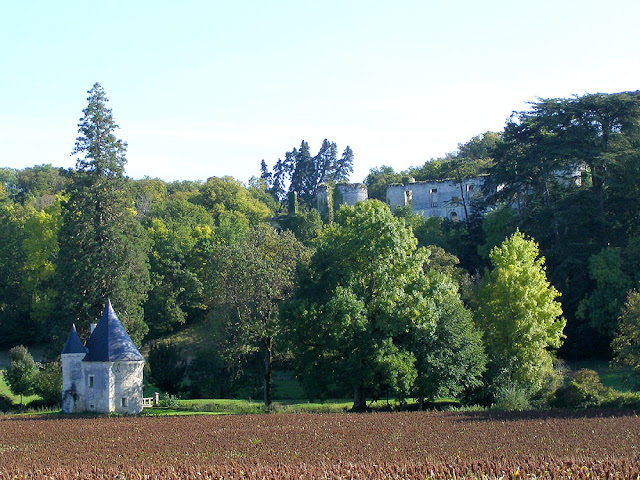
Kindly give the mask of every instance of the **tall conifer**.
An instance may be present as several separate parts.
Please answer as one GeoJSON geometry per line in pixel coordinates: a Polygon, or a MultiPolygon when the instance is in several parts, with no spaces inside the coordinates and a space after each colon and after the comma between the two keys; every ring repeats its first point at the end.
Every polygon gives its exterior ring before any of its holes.
{"type": "Polygon", "coordinates": [[[57,267],[57,276],[59,292],[59,305],[54,333],[61,334],[71,322],[75,322],[78,328],[87,331],[90,323],[99,317],[107,297],[111,298],[125,327],[134,341],[139,344],[148,329],[144,321],[143,305],[149,286],[149,275],[147,259],[148,241],[135,215],[134,203],[124,172],[127,144],[113,134],[118,127],[107,104],[108,100],[101,85],[96,83],[89,92],[88,103],[79,124],[79,135],[71,155],[79,155],[69,191],[69,197],[63,208],[63,223],[60,234],[60,249],[57,267]]]}

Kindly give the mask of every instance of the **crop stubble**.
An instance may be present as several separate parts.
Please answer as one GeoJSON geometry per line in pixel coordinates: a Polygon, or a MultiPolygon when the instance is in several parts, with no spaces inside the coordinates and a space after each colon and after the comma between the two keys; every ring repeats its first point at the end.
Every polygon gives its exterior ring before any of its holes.
{"type": "Polygon", "coordinates": [[[387,478],[563,478],[637,478],[640,474],[640,419],[632,412],[583,412],[494,413],[454,413],[290,414],[227,416],[82,418],[67,417],[35,419],[0,418],[0,479],[29,478],[184,478],[188,479],[227,478],[263,479],[336,478],[378,479],[387,478]]]}

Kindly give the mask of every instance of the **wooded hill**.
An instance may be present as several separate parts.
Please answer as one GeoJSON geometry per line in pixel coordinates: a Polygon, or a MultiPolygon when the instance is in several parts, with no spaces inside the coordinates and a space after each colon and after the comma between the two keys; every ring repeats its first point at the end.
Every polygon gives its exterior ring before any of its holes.
{"type": "Polygon", "coordinates": [[[115,136],[117,128],[100,84],[91,89],[73,153],[78,155],[76,169],[66,170],[45,165],[22,169],[0,168],[0,341],[6,349],[18,344],[48,344],[55,357],[73,321],[84,336],[109,297],[135,343],[152,343],[151,358],[176,368],[164,373],[165,389],[193,395],[226,396],[243,389],[261,390],[268,404],[273,366],[294,371],[311,397],[354,394],[355,403],[384,395],[491,399],[514,381],[533,399],[553,376],[554,351],[566,358],[635,359],[632,346],[618,335],[615,352],[611,346],[623,320],[637,330],[637,295],[627,298],[640,279],[640,92],[538,100],[527,111],[514,113],[503,132],[479,134],[450,155],[398,173],[386,165],[372,170],[365,180],[371,198],[384,201],[386,184],[409,180],[461,179],[486,175],[485,201],[472,206],[469,223],[416,216],[408,209],[394,211],[374,200],[336,210],[334,219],[322,219],[314,207],[318,184],[345,181],[351,172],[355,154],[347,146],[340,157],[336,145],[326,140],[315,157],[305,142],[275,162],[271,172],[263,160],[260,173],[246,185],[230,177],[212,177],[204,181],[167,182],[150,178],[135,180],[125,176],[126,144],[115,136]],[[196,329],[208,331],[206,343],[184,353],[160,340],[196,329]],[[566,182],[558,172],[580,169],[580,182],[566,182]],[[297,191],[299,203],[285,201],[289,191],[297,191]]]}

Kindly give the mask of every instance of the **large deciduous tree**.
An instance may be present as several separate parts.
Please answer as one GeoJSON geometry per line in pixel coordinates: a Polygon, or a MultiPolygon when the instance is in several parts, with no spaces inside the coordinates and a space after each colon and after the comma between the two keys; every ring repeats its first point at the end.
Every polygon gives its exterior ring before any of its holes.
{"type": "Polygon", "coordinates": [[[538,256],[538,245],[532,240],[526,239],[522,233],[517,231],[492,251],[489,258],[493,267],[478,290],[475,313],[478,326],[484,333],[484,340],[489,360],[489,370],[495,377],[491,380],[518,385],[532,395],[541,388],[544,376],[552,369],[552,358],[548,349],[560,347],[563,337],[564,320],[560,303],[555,300],[560,294],[547,280],[544,265],[544,258],[538,256]]]}
{"type": "Polygon", "coordinates": [[[59,335],[68,329],[69,322],[73,321],[86,332],[90,322],[99,317],[107,297],[111,298],[125,327],[134,341],[139,344],[148,329],[145,323],[142,305],[146,298],[149,282],[147,255],[149,246],[147,237],[137,219],[130,187],[124,173],[127,144],[114,135],[118,127],[107,104],[107,98],[101,85],[96,83],[89,92],[88,103],[79,124],[79,133],[72,155],[79,154],[73,176],[68,199],[63,205],[63,221],[60,233],[60,248],[56,270],[59,294],[58,323],[62,330],[56,331],[59,335]]]}
{"type": "Polygon", "coordinates": [[[413,335],[412,348],[416,356],[416,366],[418,374],[412,392],[415,398],[433,400],[440,398],[459,398],[466,394],[471,394],[483,384],[482,378],[486,365],[486,356],[483,345],[481,332],[474,327],[471,313],[464,305],[458,292],[458,286],[450,276],[431,267],[425,276],[423,290],[425,296],[428,300],[425,314],[435,322],[435,330],[429,334],[419,330],[413,335]]]}
{"type": "Polygon", "coordinates": [[[304,386],[311,395],[320,396],[347,388],[354,392],[354,409],[364,409],[366,398],[392,394],[409,395],[417,373],[415,365],[416,359],[408,340],[417,334],[431,335],[435,321],[428,314],[428,300],[422,288],[423,267],[428,258],[426,250],[416,248],[417,241],[402,220],[394,217],[386,205],[375,199],[340,209],[332,226],[324,230],[318,240],[319,246],[313,257],[309,268],[301,278],[296,296],[286,310],[291,328],[290,336],[293,351],[304,386]]]}
{"type": "Polygon", "coordinates": [[[289,231],[279,232],[265,224],[258,224],[251,228],[246,236],[220,246],[208,263],[209,284],[217,305],[221,306],[226,318],[224,326],[227,340],[227,358],[235,358],[241,361],[243,356],[253,353],[261,353],[263,357],[263,384],[264,402],[267,407],[271,404],[271,382],[273,361],[278,352],[280,338],[285,327],[280,315],[280,303],[292,295],[298,265],[307,261],[309,252],[289,231]]]}

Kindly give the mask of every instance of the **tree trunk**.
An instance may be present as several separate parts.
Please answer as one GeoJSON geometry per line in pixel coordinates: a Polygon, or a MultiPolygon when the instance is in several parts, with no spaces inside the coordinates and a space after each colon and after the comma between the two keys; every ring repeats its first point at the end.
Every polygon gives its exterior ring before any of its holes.
{"type": "Polygon", "coordinates": [[[559,238],[559,233],[555,211],[552,205],[548,183],[546,174],[543,181],[543,197],[545,206],[549,212],[552,222],[555,239],[558,241],[560,237],[559,238]]]}
{"type": "Polygon", "coordinates": [[[461,197],[462,202],[465,216],[465,221],[468,222],[468,214],[466,202],[465,193],[463,188],[462,179],[458,172],[457,178],[460,189],[461,197]]]}
{"type": "Polygon", "coordinates": [[[366,409],[366,402],[365,387],[361,385],[354,388],[354,401],[353,405],[352,410],[357,411],[362,411],[366,409]]]}
{"type": "Polygon", "coordinates": [[[264,367],[264,403],[267,408],[270,407],[271,401],[271,388],[272,366],[272,353],[273,339],[269,338],[264,341],[265,348],[264,367]]]}

